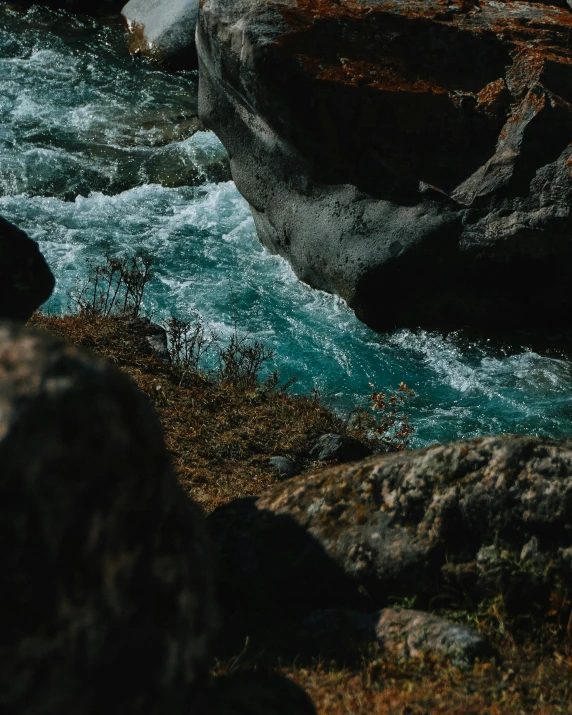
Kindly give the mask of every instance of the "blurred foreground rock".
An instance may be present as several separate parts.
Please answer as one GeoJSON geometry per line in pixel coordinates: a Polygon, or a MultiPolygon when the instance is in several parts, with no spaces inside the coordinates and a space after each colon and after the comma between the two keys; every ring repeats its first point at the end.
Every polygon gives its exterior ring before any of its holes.
{"type": "Polygon", "coordinates": [[[183,494],[172,470],[159,425],[146,399],[125,376],[96,359],[48,335],[6,323],[0,325],[0,539],[2,586],[0,593],[0,704],[5,715],[99,714],[103,712],[188,715],[207,684],[211,638],[216,622],[211,574],[212,562],[202,516],[198,508],[183,494]]]}
{"type": "Polygon", "coordinates": [[[12,224],[0,217],[0,319],[10,319],[27,320],[37,308],[50,297],[55,284],[53,275],[39,250],[37,243],[29,238],[25,233],[12,224]]]}

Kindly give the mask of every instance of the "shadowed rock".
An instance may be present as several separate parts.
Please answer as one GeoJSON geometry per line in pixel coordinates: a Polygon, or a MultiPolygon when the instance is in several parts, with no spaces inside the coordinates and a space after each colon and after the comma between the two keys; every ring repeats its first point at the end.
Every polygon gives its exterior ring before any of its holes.
{"type": "Polygon", "coordinates": [[[572,443],[531,437],[502,436],[467,441],[415,451],[376,456],[359,463],[331,468],[285,481],[256,499],[238,501],[219,508],[208,519],[221,558],[220,569],[226,591],[262,614],[270,605],[276,610],[301,611],[338,606],[356,607],[358,588],[369,611],[387,604],[388,597],[419,597],[420,605],[445,591],[460,605],[502,593],[507,612],[532,612],[543,607],[554,583],[572,587],[572,443]]]}
{"type": "Polygon", "coordinates": [[[212,701],[207,711],[208,715],[316,715],[316,711],[308,695],[292,681],[271,672],[253,672],[245,670],[239,671],[233,674],[216,678],[211,692],[212,701]]]}
{"type": "Polygon", "coordinates": [[[319,461],[334,461],[340,463],[344,463],[359,460],[371,455],[372,451],[365,444],[354,438],[333,433],[329,433],[321,436],[313,446],[309,454],[309,458],[319,461]]]}
{"type": "Polygon", "coordinates": [[[55,283],[53,276],[38,247],[37,243],[33,241],[22,231],[0,216],[0,319],[10,319],[27,320],[37,308],[50,297],[55,283]]]}
{"type": "Polygon", "coordinates": [[[387,608],[375,613],[367,613],[343,610],[326,610],[313,612],[303,622],[301,628],[301,641],[320,654],[345,655],[353,648],[377,643],[383,654],[406,660],[428,656],[446,659],[455,667],[469,667],[477,660],[491,656],[492,650],[485,637],[473,629],[455,624],[443,618],[417,610],[387,608]]]}
{"type": "Polygon", "coordinates": [[[199,113],[205,124],[214,130],[228,149],[235,184],[251,205],[261,243],[287,258],[300,278],[313,286],[342,295],[361,319],[379,331],[398,326],[453,327],[469,324],[500,330],[530,328],[546,333],[572,327],[572,175],[572,57],[569,44],[572,14],[564,1],[555,3],[466,0],[361,0],[352,3],[333,0],[204,0],[196,36],[200,66],[199,113]]]}
{"type": "Polygon", "coordinates": [[[211,578],[211,557],[200,511],[182,492],[173,473],[159,425],[146,399],[125,376],[91,356],[44,333],[0,323],[0,549],[2,553],[2,588],[0,594],[0,657],[3,665],[0,677],[2,712],[8,715],[97,714],[104,712],[188,714],[206,684],[210,645],[215,619],[211,578]]]}

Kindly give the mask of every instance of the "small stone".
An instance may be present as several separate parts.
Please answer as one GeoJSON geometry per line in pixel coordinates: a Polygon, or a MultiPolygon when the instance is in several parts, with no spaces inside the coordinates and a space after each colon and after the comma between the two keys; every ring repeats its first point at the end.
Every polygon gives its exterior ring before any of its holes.
{"type": "Polygon", "coordinates": [[[270,466],[278,473],[278,475],[286,479],[294,477],[300,473],[300,468],[292,459],[281,456],[274,456],[269,459],[270,466]]]}
{"type": "Polygon", "coordinates": [[[358,440],[354,438],[333,433],[329,433],[321,436],[310,450],[309,457],[317,461],[334,461],[338,463],[344,463],[359,460],[371,455],[372,451],[368,447],[358,440]]]}
{"type": "Polygon", "coordinates": [[[385,654],[401,659],[420,658],[427,656],[448,659],[454,667],[470,667],[476,659],[489,657],[493,652],[486,638],[473,629],[455,624],[447,620],[423,611],[387,608],[377,612],[365,612],[343,609],[329,609],[314,611],[302,622],[300,633],[302,647],[311,647],[313,653],[333,657],[351,652],[355,647],[362,647],[377,642],[385,654]]]}
{"type": "Polygon", "coordinates": [[[461,668],[470,667],[477,659],[483,659],[492,656],[492,648],[485,637],[473,629],[452,623],[447,620],[422,611],[402,609],[402,610],[388,608],[380,612],[376,627],[376,638],[385,651],[401,658],[421,658],[428,655],[448,659],[453,666],[461,668]]]}

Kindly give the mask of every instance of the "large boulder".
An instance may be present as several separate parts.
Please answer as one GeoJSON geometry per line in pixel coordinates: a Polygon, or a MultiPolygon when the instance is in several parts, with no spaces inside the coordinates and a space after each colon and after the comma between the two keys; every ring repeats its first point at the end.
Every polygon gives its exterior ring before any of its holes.
{"type": "Polygon", "coordinates": [[[502,596],[507,613],[543,613],[553,588],[572,588],[572,443],[529,437],[500,436],[372,457],[360,462],[306,474],[281,483],[258,498],[238,500],[218,508],[208,517],[220,560],[220,591],[226,613],[251,613],[262,619],[326,608],[345,607],[372,610],[388,605],[394,598],[415,598],[420,607],[434,604],[467,610],[484,599],[502,596]]]}
{"type": "Polygon", "coordinates": [[[187,715],[206,684],[211,637],[216,619],[212,592],[211,557],[201,512],[178,487],[156,418],[146,399],[125,376],[96,359],[45,334],[9,324],[0,324],[0,543],[2,574],[0,597],[0,698],[2,713],[36,715],[116,713],[187,715]]]}
{"type": "Polygon", "coordinates": [[[572,175],[572,56],[569,42],[572,14],[566,3],[417,0],[323,0],[203,0],[196,37],[200,67],[199,111],[203,122],[217,133],[229,152],[234,180],[251,205],[261,243],[288,259],[299,277],[311,285],[343,296],[361,319],[377,330],[410,325],[457,327],[466,323],[505,330],[527,327],[547,332],[572,327],[572,175]]]}
{"type": "Polygon", "coordinates": [[[197,61],[195,41],[195,34],[199,9],[199,0],[130,0],[122,10],[122,18],[129,34],[129,48],[132,53],[140,54],[165,63],[174,69],[193,69],[197,67],[197,61]]]}
{"type": "Polygon", "coordinates": [[[0,216],[0,319],[12,319],[27,320],[38,307],[50,297],[55,283],[54,278],[38,247],[37,243],[32,240],[22,231],[0,216]]]}

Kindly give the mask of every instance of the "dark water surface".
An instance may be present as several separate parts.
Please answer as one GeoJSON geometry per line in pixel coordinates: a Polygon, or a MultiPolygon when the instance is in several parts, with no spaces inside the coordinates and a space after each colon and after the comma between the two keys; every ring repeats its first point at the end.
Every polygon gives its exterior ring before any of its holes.
{"type": "Polygon", "coordinates": [[[69,308],[68,292],[86,272],[86,259],[105,255],[126,256],[143,249],[153,255],[156,277],[150,285],[145,311],[159,322],[173,313],[183,317],[197,310],[223,337],[231,332],[235,313],[241,329],[276,350],[276,364],[284,378],[297,375],[296,390],[320,389],[326,402],[345,412],[365,402],[371,382],[381,389],[391,389],[403,380],[419,394],[410,411],[416,429],[415,446],[490,433],[518,432],[559,436],[572,434],[572,363],[566,358],[538,354],[527,347],[509,351],[490,342],[430,332],[401,330],[387,336],[377,335],[358,322],[343,301],[300,284],[286,263],[260,248],[247,205],[229,179],[226,152],[213,134],[196,130],[196,74],[168,74],[139,59],[128,57],[121,27],[36,8],[21,13],[0,2],[0,213],[29,232],[39,243],[59,282],[56,292],[46,307],[53,312],[69,308]]]}

